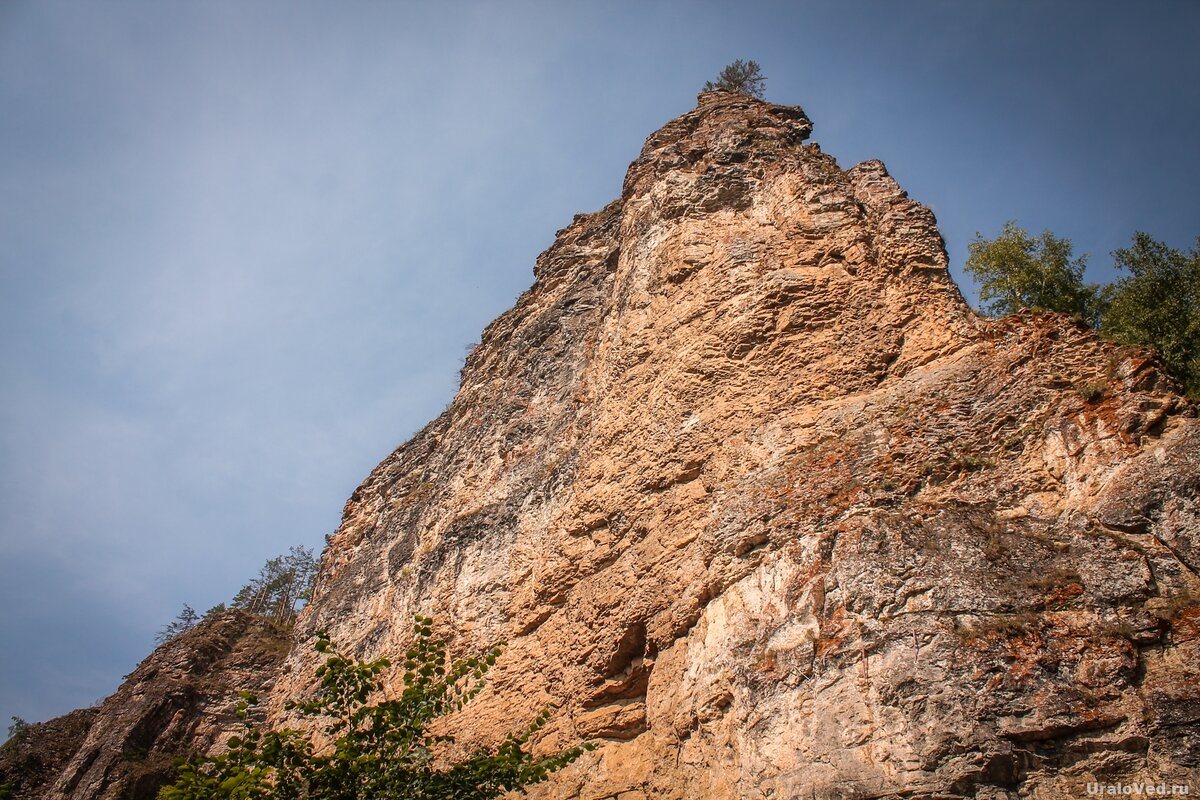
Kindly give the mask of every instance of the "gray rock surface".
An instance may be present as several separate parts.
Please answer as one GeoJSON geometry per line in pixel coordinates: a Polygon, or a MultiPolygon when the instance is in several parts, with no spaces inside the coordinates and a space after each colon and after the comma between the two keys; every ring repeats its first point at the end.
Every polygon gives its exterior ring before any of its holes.
{"type": "Polygon", "coordinates": [[[174,759],[210,751],[238,724],[235,713],[240,692],[267,693],[289,644],[286,638],[270,622],[241,611],[229,611],[167,641],[137,667],[118,690],[98,707],[85,736],[54,782],[27,796],[57,800],[154,800],[160,787],[174,778],[174,759]]]}

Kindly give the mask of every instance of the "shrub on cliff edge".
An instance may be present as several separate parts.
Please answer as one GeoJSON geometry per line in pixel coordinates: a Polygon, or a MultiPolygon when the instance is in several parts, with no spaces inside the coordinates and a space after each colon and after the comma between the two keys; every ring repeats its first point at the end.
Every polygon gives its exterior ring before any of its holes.
{"type": "Polygon", "coordinates": [[[997,316],[1029,308],[1067,313],[1084,321],[1106,338],[1125,344],[1156,347],[1168,372],[1180,381],[1186,394],[1200,399],[1200,238],[1189,253],[1176,250],[1142,232],[1135,233],[1130,247],[1113,252],[1114,267],[1129,274],[1105,286],[1083,283],[1085,258],[1072,259],[1072,242],[1046,231],[1036,238],[1010,221],[995,239],[984,239],[979,233],[970,245],[965,269],[980,283],[980,300],[984,312],[997,316]]]}
{"type": "Polygon", "coordinates": [[[1100,307],[1097,287],[1083,283],[1086,257],[1072,258],[1072,245],[1069,239],[1059,238],[1047,230],[1038,236],[1033,236],[1009,220],[998,237],[988,240],[979,235],[968,245],[969,255],[964,269],[980,283],[979,297],[985,311],[993,315],[1009,314],[1025,308],[1062,312],[1081,318],[1094,328],[1098,321],[1100,307]]]}
{"type": "Polygon", "coordinates": [[[1108,300],[1100,326],[1102,335],[1127,344],[1154,346],[1158,349],[1167,368],[1183,385],[1186,392],[1193,397],[1200,397],[1200,238],[1189,253],[1180,252],[1142,232],[1136,232],[1130,247],[1113,252],[1116,267],[1129,273],[1107,288],[1108,300]]]}

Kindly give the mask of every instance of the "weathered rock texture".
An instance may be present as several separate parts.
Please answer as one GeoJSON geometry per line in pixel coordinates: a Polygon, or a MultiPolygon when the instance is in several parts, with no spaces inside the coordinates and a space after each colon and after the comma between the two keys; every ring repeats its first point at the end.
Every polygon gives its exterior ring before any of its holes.
{"type": "MultiPolygon", "coordinates": [[[[460,651],[509,642],[489,687],[452,726],[464,740],[497,739],[553,700],[561,705],[544,747],[592,738],[603,744],[534,794],[558,798],[1075,797],[1092,781],[1194,781],[1200,762],[1200,423],[1145,353],[1116,347],[1061,316],[1024,314],[997,321],[979,319],[951,281],[933,214],[905,194],[877,161],[844,170],[807,139],[812,125],[801,111],[724,93],[705,93],[695,110],[654,133],[628,172],[621,198],[598,213],[578,216],[537,261],[535,285],[485,331],[449,409],[377,467],[346,505],[344,520],[325,555],[316,597],[301,619],[298,642],[320,626],[364,658],[402,650],[415,612],[433,616],[460,651]]],[[[305,692],[317,658],[303,645],[292,651],[274,702],[305,692]]]]}
{"type": "MultiPolygon", "coordinates": [[[[241,611],[230,611],[170,640],[139,665],[115,694],[105,700],[84,726],[84,735],[75,735],[70,753],[59,757],[55,780],[24,786],[15,797],[91,800],[153,800],[159,788],[174,776],[173,759],[207,751],[238,723],[235,713],[240,691],[268,692],[288,647],[287,640],[271,623],[241,611]]],[[[60,751],[68,744],[64,735],[54,742],[60,751]]],[[[29,775],[28,770],[19,765],[16,774],[29,775]]]]}

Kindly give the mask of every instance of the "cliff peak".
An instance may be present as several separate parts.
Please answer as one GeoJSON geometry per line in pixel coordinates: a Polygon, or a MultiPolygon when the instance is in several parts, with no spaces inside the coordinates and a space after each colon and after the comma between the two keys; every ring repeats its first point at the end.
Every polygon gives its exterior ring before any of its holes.
{"type": "Polygon", "coordinates": [[[638,158],[627,173],[622,198],[628,198],[640,179],[656,176],[683,166],[751,169],[757,164],[778,158],[809,138],[813,125],[800,107],[775,105],[740,93],[721,91],[700,92],[696,109],[672,120],[648,137],[638,158]]]}

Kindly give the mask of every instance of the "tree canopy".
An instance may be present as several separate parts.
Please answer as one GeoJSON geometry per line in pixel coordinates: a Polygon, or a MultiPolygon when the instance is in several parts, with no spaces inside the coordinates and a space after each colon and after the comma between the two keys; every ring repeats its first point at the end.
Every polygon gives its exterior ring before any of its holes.
{"type": "Polygon", "coordinates": [[[1100,326],[1102,335],[1120,342],[1157,347],[1169,371],[1177,377],[1190,395],[1200,396],[1200,237],[1187,255],[1141,232],[1136,232],[1129,248],[1117,250],[1113,254],[1117,268],[1129,273],[1106,289],[1106,303],[1100,326]]]}
{"type": "Polygon", "coordinates": [[[1022,308],[1058,311],[1076,316],[1095,326],[1099,313],[1099,297],[1097,287],[1083,283],[1087,257],[1072,258],[1072,245],[1069,239],[1060,238],[1048,231],[1034,237],[1011,221],[1004,224],[1003,232],[994,239],[985,239],[979,233],[969,247],[969,254],[965,268],[980,284],[979,294],[984,310],[993,315],[1012,313],[1022,308]]]}
{"type": "Polygon", "coordinates": [[[740,58],[721,70],[716,81],[705,82],[704,91],[718,90],[735,92],[759,98],[763,97],[766,79],[761,73],[760,67],[757,62],[751,60],[743,62],[740,58]]]}
{"type": "Polygon", "coordinates": [[[268,560],[260,570],[259,575],[242,587],[232,600],[231,606],[270,618],[279,624],[290,624],[295,617],[301,603],[307,601],[318,564],[312,549],[294,545],[286,554],[268,560]]]}
{"type": "MultiPolygon", "coordinates": [[[[257,576],[241,587],[231,602],[230,606],[267,618],[279,625],[288,626],[293,622],[300,608],[309,598],[318,567],[318,562],[311,548],[292,546],[287,553],[267,560],[257,576]]],[[[155,640],[161,644],[194,627],[202,618],[190,605],[184,604],[183,609],[175,619],[160,629],[155,640]]],[[[225,612],[226,603],[218,603],[207,611],[202,617],[209,617],[225,612]]]]}

